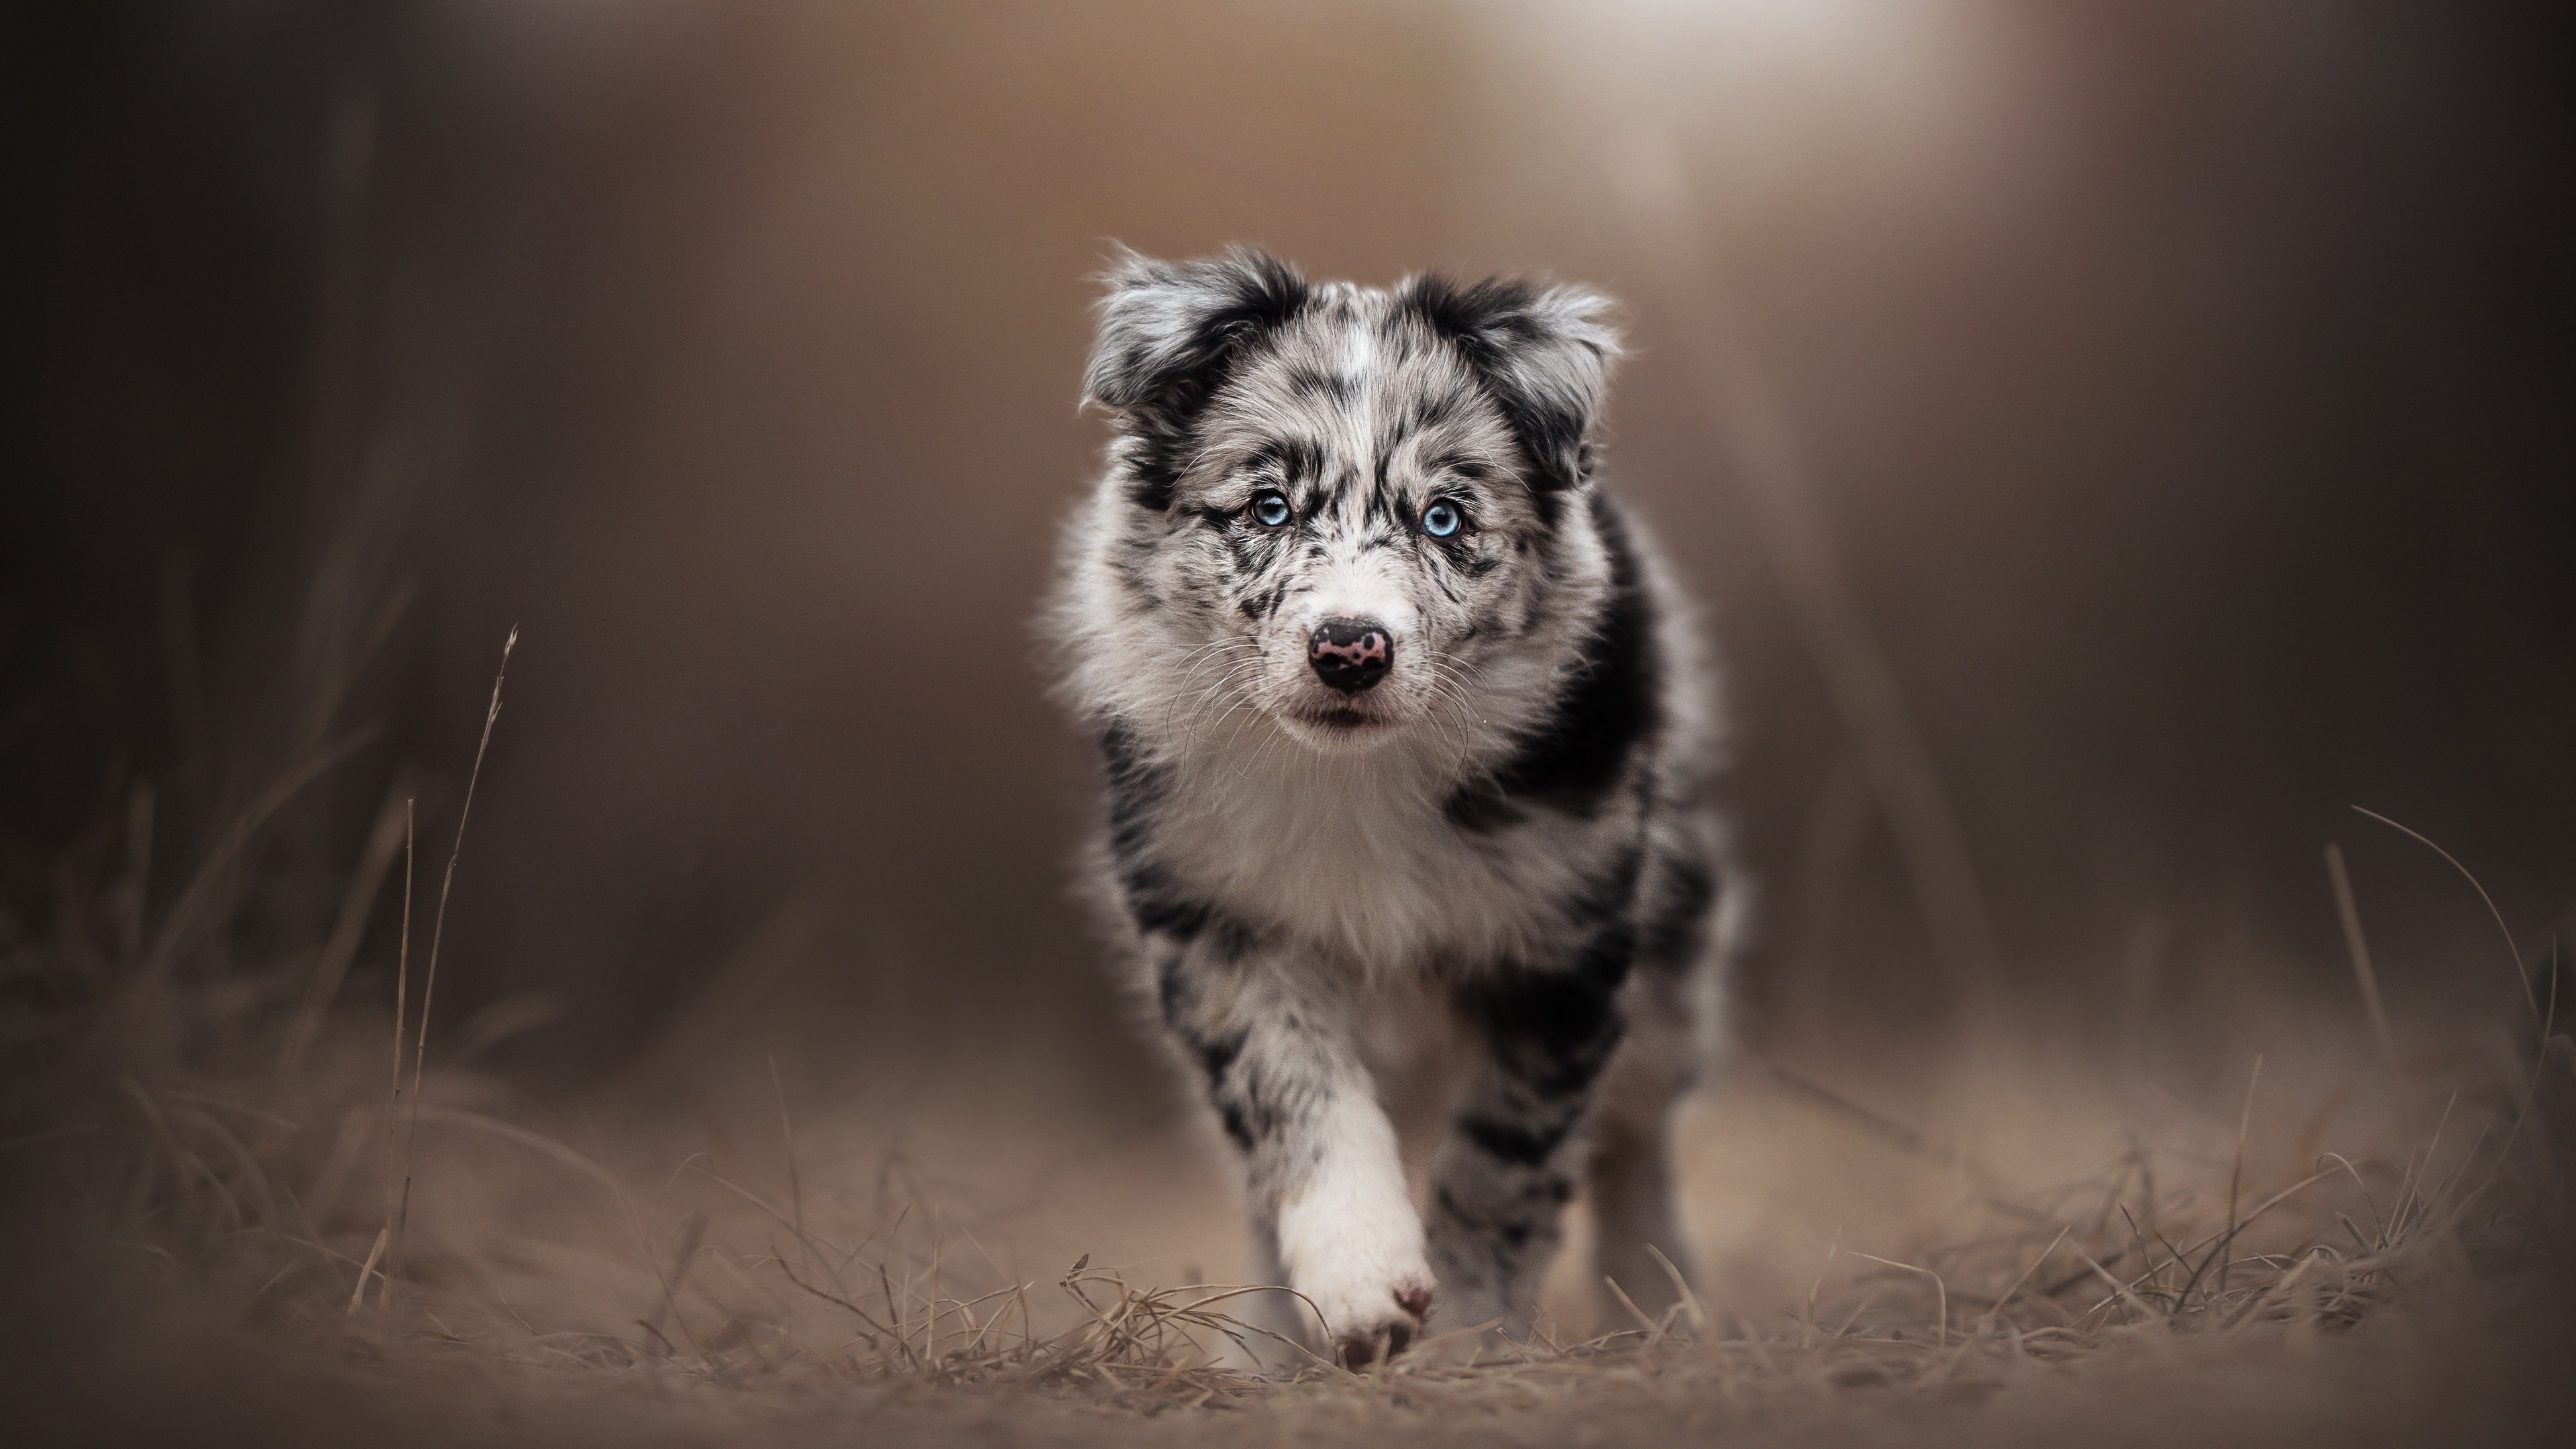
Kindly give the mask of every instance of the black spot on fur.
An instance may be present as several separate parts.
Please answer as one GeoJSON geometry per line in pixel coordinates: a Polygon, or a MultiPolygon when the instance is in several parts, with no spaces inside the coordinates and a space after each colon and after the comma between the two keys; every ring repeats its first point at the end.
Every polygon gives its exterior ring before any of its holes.
{"type": "Polygon", "coordinates": [[[1505,796],[1500,789],[1489,783],[1481,783],[1475,786],[1454,791],[1443,804],[1444,815],[1459,829],[1475,833],[1491,833],[1526,820],[1528,813],[1505,796]]]}
{"type": "Polygon", "coordinates": [[[1219,533],[1219,541],[1226,550],[1238,575],[1248,575],[1256,572],[1277,550],[1274,540],[1263,533],[1234,526],[1230,519],[1228,525],[1219,533]]]}
{"type": "Polygon", "coordinates": [[[1614,992],[1625,979],[1635,960],[1637,939],[1634,925],[1624,910],[1616,919],[1603,923],[1588,936],[1573,963],[1575,973],[1614,992]]]}
{"type": "Polygon", "coordinates": [[[1158,1001],[1165,1022],[1177,1032],[1185,1032],[1195,1011],[1198,999],[1194,978],[1188,970],[1180,952],[1170,950],[1159,963],[1156,978],[1158,1001]]]}
{"type": "Polygon", "coordinates": [[[1251,592],[1242,599],[1238,607],[1245,617],[1256,622],[1266,620],[1275,614],[1283,602],[1288,586],[1285,580],[1272,582],[1269,587],[1251,592]]]}
{"type": "Polygon", "coordinates": [[[1449,452],[1425,460],[1425,468],[1434,474],[1446,473],[1471,481],[1483,481],[1491,472],[1484,463],[1463,453],[1449,452]]]}
{"type": "Polygon", "coordinates": [[[1292,395],[1305,399],[1327,401],[1339,405],[1346,405],[1355,399],[1358,390],[1356,380],[1346,375],[1303,366],[1289,370],[1285,380],[1287,388],[1292,395]]]}
{"type": "Polygon", "coordinates": [[[1109,821],[1108,844],[1126,909],[1140,933],[1185,944],[1205,938],[1220,959],[1237,960],[1256,946],[1260,935],[1252,925],[1190,894],[1152,854],[1150,811],[1169,784],[1165,769],[1141,755],[1125,727],[1112,723],[1101,730],[1098,739],[1106,777],[1109,821]]]}
{"type": "Polygon", "coordinates": [[[1534,1167],[1546,1161],[1562,1144],[1573,1128],[1574,1117],[1558,1113],[1549,1120],[1538,1124],[1513,1122],[1478,1114],[1464,1114],[1456,1122],[1461,1133],[1488,1155],[1512,1165],[1534,1167]]]}
{"type": "Polygon", "coordinates": [[[1143,263],[1132,271],[1104,305],[1103,328],[1086,380],[1088,395],[1117,410],[1129,443],[1121,455],[1129,476],[1129,497],[1141,508],[1159,512],[1171,507],[1179,474],[1197,448],[1196,422],[1248,353],[1301,313],[1313,297],[1303,278],[1283,262],[1256,251],[1236,247],[1221,258],[1185,264],[1143,263]],[[1176,333],[1130,321],[1119,306],[1123,295],[1162,292],[1161,306],[1185,314],[1186,323],[1176,333]]]}
{"type": "Polygon", "coordinates": [[[1448,424],[1465,413],[1469,398],[1456,391],[1444,388],[1438,391],[1423,393],[1415,398],[1407,412],[1405,432],[1418,433],[1448,424]]]}
{"type": "Polygon", "coordinates": [[[1238,961],[1252,953],[1262,942],[1262,932],[1253,925],[1230,913],[1218,912],[1211,921],[1214,949],[1219,959],[1228,962],[1238,961]]]}
{"type": "Polygon", "coordinates": [[[1665,863],[1664,888],[1647,913],[1636,952],[1641,965],[1668,972],[1685,972],[1696,966],[1705,950],[1709,917],[1719,891],[1716,876],[1709,863],[1695,854],[1673,857],[1665,863]]]}
{"type": "Polygon", "coordinates": [[[1110,845],[1113,855],[1123,862],[1134,858],[1145,844],[1148,832],[1147,812],[1164,787],[1164,772],[1137,752],[1133,739],[1123,725],[1112,723],[1101,729],[1098,738],[1106,779],[1110,824],[1110,845]]]}
{"type": "Polygon", "coordinates": [[[1629,920],[1634,906],[1643,865],[1642,850],[1632,847],[1618,852],[1605,867],[1584,880],[1578,893],[1566,902],[1566,911],[1570,919],[1582,925],[1597,926],[1608,922],[1629,920]]]}
{"type": "Polygon", "coordinates": [[[1601,614],[1581,646],[1573,683],[1547,720],[1489,780],[1461,787],[1445,805],[1447,816],[1463,829],[1488,831],[1523,819],[1518,807],[1529,802],[1589,818],[1660,725],[1652,621],[1635,555],[1613,508],[1597,493],[1589,504],[1611,562],[1610,590],[1601,614]]]}
{"type": "Polygon", "coordinates": [[[1240,1054],[1247,1040],[1247,1032],[1237,1030],[1196,1044],[1203,1069],[1212,1085],[1223,1082],[1232,1064],[1240,1054]]]}
{"type": "Polygon", "coordinates": [[[1160,937],[1183,945],[1202,942],[1215,959],[1227,962],[1238,961],[1259,945],[1261,935],[1258,929],[1227,911],[1187,893],[1160,864],[1142,861],[1123,865],[1118,876],[1129,915],[1141,934],[1160,937]]]}
{"type": "Polygon", "coordinates": [[[1255,1093],[1247,1090],[1246,1083],[1234,1080],[1234,1070],[1249,1039],[1244,1029],[1209,1032],[1199,1018],[1201,999],[1196,988],[1197,978],[1182,952],[1174,950],[1162,960],[1157,978],[1159,1002],[1167,1028],[1200,1065],[1209,1097],[1218,1110],[1228,1136],[1248,1152],[1257,1134],[1272,1125],[1269,1116],[1259,1111],[1255,1093]]]}
{"type": "Polygon", "coordinates": [[[1129,914],[1141,933],[1166,936],[1183,944],[1196,939],[1213,920],[1214,908],[1178,893],[1166,872],[1156,865],[1140,864],[1125,869],[1121,875],[1129,914]]]}
{"type": "Polygon", "coordinates": [[[1322,443],[1306,438],[1276,438],[1264,442],[1253,449],[1239,466],[1244,472],[1257,476],[1268,474],[1284,485],[1292,485],[1319,476],[1323,469],[1324,453],[1322,443]]]}
{"type": "MultiPolygon", "coordinates": [[[[1623,1025],[1616,998],[1630,952],[1619,939],[1607,939],[1575,969],[1504,968],[1463,988],[1458,995],[1466,1016],[1484,1036],[1497,1067],[1540,1098],[1579,1098],[1589,1089],[1620,1040],[1623,1025]]],[[[1629,934],[1623,924],[1597,934],[1623,938],[1629,934]]]]}
{"type": "Polygon", "coordinates": [[[1593,418],[1564,399],[1523,385],[1506,365],[1514,354],[1545,346],[1553,340],[1539,312],[1540,287],[1522,279],[1490,278],[1465,287],[1433,274],[1415,280],[1398,295],[1398,304],[1458,349],[1503,414],[1527,458],[1532,485],[1540,495],[1578,486],[1588,474],[1589,456],[1584,446],[1593,418]]]}
{"type": "Polygon", "coordinates": [[[1258,1142],[1278,1136],[1284,1121],[1308,1105],[1294,1094],[1285,1093],[1259,1067],[1257,1061],[1238,1062],[1226,1081],[1214,1086],[1211,1095],[1229,1137],[1248,1153],[1258,1142]]]}
{"type": "Polygon", "coordinates": [[[1243,1151],[1250,1152],[1255,1144],[1253,1129],[1242,1105],[1230,1099],[1219,1100],[1217,1105],[1221,1123],[1228,1137],[1243,1151]]]}
{"type": "MultiPolygon", "coordinates": [[[[1527,1093],[1529,1105],[1514,1127],[1533,1139],[1522,1145],[1543,1157],[1556,1145],[1547,1134],[1569,1131],[1592,1085],[1618,1044],[1623,1028],[1617,997],[1635,958],[1634,898],[1641,869],[1641,855],[1632,849],[1590,880],[1567,905],[1568,916],[1585,932],[1582,945],[1569,959],[1540,965],[1509,963],[1463,981],[1456,994],[1464,1016],[1485,1040],[1495,1066],[1527,1093]]],[[[1507,1160],[1516,1160],[1498,1146],[1488,1148],[1507,1160]]]]}

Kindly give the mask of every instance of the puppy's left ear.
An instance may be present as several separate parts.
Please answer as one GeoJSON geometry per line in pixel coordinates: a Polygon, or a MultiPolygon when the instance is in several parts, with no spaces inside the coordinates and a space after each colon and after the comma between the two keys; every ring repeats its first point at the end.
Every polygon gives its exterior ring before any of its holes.
{"type": "Polygon", "coordinates": [[[1592,447],[1612,367],[1621,350],[1614,303],[1602,294],[1577,286],[1550,286],[1515,278],[1491,278],[1463,288],[1437,275],[1411,279],[1399,289],[1399,302],[1459,349],[1503,411],[1529,458],[1535,487],[1551,490],[1578,487],[1590,476],[1592,447]]]}

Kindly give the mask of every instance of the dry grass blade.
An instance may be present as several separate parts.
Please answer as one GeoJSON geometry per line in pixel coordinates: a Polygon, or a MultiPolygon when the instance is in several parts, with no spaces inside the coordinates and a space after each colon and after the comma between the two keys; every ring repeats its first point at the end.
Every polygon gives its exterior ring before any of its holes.
{"type": "Polygon", "coordinates": [[[2079,1249],[2077,1255],[2091,1273],[2111,1288],[2112,1296],[2103,1303],[2120,1302],[2132,1308],[2143,1321],[2153,1321],[2170,1316],[2162,1314],[2138,1296],[2131,1286],[2114,1277],[2103,1265],[2079,1249]]]}
{"type": "Polygon", "coordinates": [[[1985,1317],[1988,1322],[1993,1322],[2029,1279],[2063,1243],[2072,1229],[2071,1225],[2061,1228],[2048,1247],[2042,1250],[1994,1303],[1985,1317]]]}
{"type": "Polygon", "coordinates": [[[2255,1059],[2241,1116],[2229,1186],[2227,1234],[2215,1251],[2220,1255],[2218,1289],[2223,1294],[2227,1286],[2230,1264],[2228,1252],[2239,1228],[2237,1216],[2244,1163],[2245,1149],[2256,1094],[2261,1078],[2264,1058],[2259,1053],[2255,1059]]]}
{"type": "Polygon", "coordinates": [[[2355,805],[2350,807],[2357,812],[2391,827],[2427,846],[2453,867],[2477,892],[2506,943],[2523,996],[2535,1022],[2545,1019],[2511,931],[2489,894],[2473,873],[2436,842],[2405,825],[2364,807],[2355,805]]]}
{"type": "Polygon", "coordinates": [[[391,1228],[379,1228],[369,1253],[361,1267],[344,1316],[354,1316],[363,1304],[370,1277],[374,1274],[391,1238],[391,1228]]]}
{"type": "Polygon", "coordinates": [[[1668,1277],[1675,1291],[1677,1300],[1684,1308],[1696,1334],[1704,1338],[1710,1332],[1711,1322],[1703,1304],[1683,1273],[1661,1249],[1650,1243],[1646,1247],[1646,1251],[1668,1277]]]}
{"type": "Polygon", "coordinates": [[[501,698],[507,665],[520,631],[514,625],[507,637],[460,809],[451,855],[444,871],[436,909],[413,1055],[409,1122],[402,1152],[402,1185],[393,1226],[393,1243],[389,1258],[388,1281],[399,1267],[408,1215],[414,1145],[417,1133],[426,1044],[446,915],[476,788],[502,702],[501,698]]]}
{"type": "Polygon", "coordinates": [[[2353,891],[2340,847],[2330,841],[2325,847],[2325,857],[2351,964],[2372,1030],[2385,1055],[2394,1060],[2395,1048],[2353,891]]]}
{"type": "Polygon", "coordinates": [[[767,1063],[778,1107],[781,1133],[790,1185],[790,1201],[793,1218],[792,1227],[802,1249],[811,1255],[811,1243],[805,1227],[802,1179],[796,1151],[793,1128],[775,1053],[767,1055],[767,1063]]]}
{"type": "Polygon", "coordinates": [[[1947,1328],[1947,1308],[1948,1294],[1946,1284],[1941,1275],[1927,1268],[1895,1261],[1856,1250],[1845,1250],[1858,1257],[1906,1272],[1918,1274],[1929,1278],[1935,1284],[1937,1301],[1936,1336],[1938,1346],[1945,1349],[1948,1345],[1947,1328]]]}
{"type": "Polygon", "coordinates": [[[1614,1278],[1605,1275],[1601,1281],[1638,1323],[1647,1336],[1647,1347],[1651,1348],[1659,1344],[1663,1335],[1663,1328],[1654,1317],[1648,1314],[1614,1278]]]}
{"type": "MultiPolygon", "coordinates": [[[[408,1173],[397,1150],[396,1135],[402,1118],[403,1088],[403,1050],[415,874],[416,813],[414,801],[405,800],[404,891],[397,959],[396,1010],[393,1023],[391,1100],[385,1119],[385,1198],[382,1243],[391,1243],[401,1212],[402,1183],[408,1173]]],[[[353,1307],[362,1299],[367,1276],[362,1272],[358,1299],[353,1299],[353,1307]]]]}

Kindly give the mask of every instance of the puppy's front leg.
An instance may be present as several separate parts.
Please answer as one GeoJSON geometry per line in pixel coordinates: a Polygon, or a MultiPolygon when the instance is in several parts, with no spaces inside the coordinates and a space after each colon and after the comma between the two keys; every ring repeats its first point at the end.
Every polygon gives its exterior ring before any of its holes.
{"type": "Polygon", "coordinates": [[[1323,1321],[1323,1342],[1353,1368],[1393,1353],[1409,1344],[1431,1304],[1434,1281],[1426,1263],[1422,1225],[1410,1201],[1393,1131],[1353,1043],[1348,1004],[1316,986],[1289,948],[1259,945],[1222,930],[1206,930],[1185,939],[1149,939],[1165,1023],[1206,1074],[1209,1095],[1230,1138],[1244,1154],[1256,1231],[1269,1232],[1288,1287],[1300,1292],[1323,1321]]]}

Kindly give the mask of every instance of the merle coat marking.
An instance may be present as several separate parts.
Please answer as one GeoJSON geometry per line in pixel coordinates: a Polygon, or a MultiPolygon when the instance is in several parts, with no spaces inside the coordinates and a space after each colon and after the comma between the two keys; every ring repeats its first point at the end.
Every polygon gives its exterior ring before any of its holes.
{"type": "Polygon", "coordinates": [[[1068,568],[1051,617],[1069,698],[1102,749],[1108,802],[1096,866],[1135,975],[1243,1157],[1262,1266],[1312,1305],[1303,1322],[1353,1362],[1397,1350],[1425,1323],[1525,1330],[1578,1173],[1586,1173],[1603,1234],[1599,1267],[1642,1303],[1670,1301],[1670,1282],[1645,1247],[1686,1262],[1668,1167],[1668,1114],[1716,1029],[1723,840],[1708,795],[1714,716],[1689,620],[1632,520],[1594,484],[1597,422],[1617,340],[1598,294],[1501,278],[1466,286],[1421,276],[1387,290],[1308,282],[1278,260],[1242,250],[1177,264],[1124,254],[1109,277],[1084,388],[1114,421],[1106,473],[1067,533],[1068,568]],[[1435,1036],[1459,1049],[1424,1207],[1415,1208],[1380,1091],[1391,1065],[1435,1036]]]}

